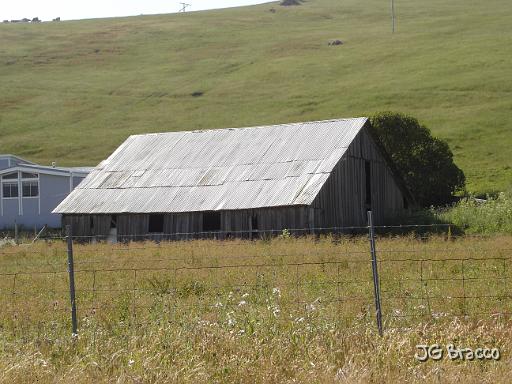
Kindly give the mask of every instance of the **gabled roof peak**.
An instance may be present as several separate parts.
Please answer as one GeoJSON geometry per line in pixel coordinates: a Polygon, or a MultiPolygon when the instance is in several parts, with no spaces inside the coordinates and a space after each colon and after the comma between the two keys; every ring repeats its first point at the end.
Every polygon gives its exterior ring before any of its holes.
{"type": "Polygon", "coordinates": [[[101,162],[55,211],[55,213],[120,213],[183,212],[243,209],[311,204],[344,154],[366,123],[368,118],[350,118],[242,128],[175,132],[131,136],[107,159],[101,162]]]}

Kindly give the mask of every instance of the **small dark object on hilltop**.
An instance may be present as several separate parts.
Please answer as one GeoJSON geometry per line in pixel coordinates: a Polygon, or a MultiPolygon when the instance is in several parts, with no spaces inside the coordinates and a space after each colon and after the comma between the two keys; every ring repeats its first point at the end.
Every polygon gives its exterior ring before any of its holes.
{"type": "Polygon", "coordinates": [[[282,6],[290,6],[301,5],[303,1],[304,0],[282,0],[280,4],[282,6]]]}
{"type": "Polygon", "coordinates": [[[34,18],[33,18],[31,22],[34,23],[38,23],[42,21],[37,17],[36,17],[34,18]]]}
{"type": "Polygon", "coordinates": [[[26,23],[30,22],[30,19],[26,18],[24,18],[20,21],[26,23]]]}
{"type": "Polygon", "coordinates": [[[195,97],[199,97],[203,95],[205,93],[201,91],[196,91],[192,93],[191,96],[195,97]]]}
{"type": "Polygon", "coordinates": [[[54,19],[51,21],[57,22],[61,21],[60,17],[58,17],[54,19]]]}
{"type": "Polygon", "coordinates": [[[331,46],[336,46],[343,45],[343,41],[339,40],[332,40],[328,42],[328,45],[331,46]]]}

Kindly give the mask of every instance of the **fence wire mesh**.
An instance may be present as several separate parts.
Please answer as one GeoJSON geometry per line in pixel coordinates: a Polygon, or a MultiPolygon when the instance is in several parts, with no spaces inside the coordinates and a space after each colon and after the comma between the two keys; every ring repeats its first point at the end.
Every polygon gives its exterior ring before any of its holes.
{"type": "MultiPolygon", "coordinates": [[[[239,238],[228,239],[218,234],[187,234],[187,240],[180,240],[134,237],[129,241],[112,244],[96,237],[73,237],[75,291],[79,329],[97,323],[122,322],[129,328],[156,321],[180,323],[191,318],[213,324],[223,322],[236,327],[236,323],[253,321],[291,324],[319,319],[342,326],[367,325],[374,326],[376,314],[368,227],[359,227],[360,233],[354,235],[352,226],[351,233],[339,232],[322,235],[320,228],[309,234],[299,234],[288,231],[254,240],[239,238]]],[[[491,318],[508,316],[512,313],[511,280],[512,238],[508,236],[469,236],[452,234],[449,226],[375,226],[377,265],[382,313],[385,329],[407,327],[419,321],[433,321],[457,317],[491,318]]],[[[0,319],[3,330],[20,336],[41,326],[70,327],[71,319],[69,277],[66,254],[68,250],[65,237],[54,236],[33,244],[0,248],[0,319]]]]}

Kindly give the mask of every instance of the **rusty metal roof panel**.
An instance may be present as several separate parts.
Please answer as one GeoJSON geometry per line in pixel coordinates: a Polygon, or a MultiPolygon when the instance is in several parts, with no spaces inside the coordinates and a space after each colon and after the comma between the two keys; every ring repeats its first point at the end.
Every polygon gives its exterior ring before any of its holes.
{"type": "Polygon", "coordinates": [[[54,213],[126,213],[173,212],[244,209],[279,206],[311,204],[348,147],[366,123],[367,118],[355,118],[246,128],[192,131],[151,134],[130,136],[109,158],[101,162],[75,190],[55,209],[54,213]]]}

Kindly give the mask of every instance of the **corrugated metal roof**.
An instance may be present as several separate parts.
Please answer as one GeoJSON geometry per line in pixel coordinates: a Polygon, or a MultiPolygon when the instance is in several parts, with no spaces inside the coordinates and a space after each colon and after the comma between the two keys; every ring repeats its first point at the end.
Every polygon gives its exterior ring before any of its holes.
{"type": "Polygon", "coordinates": [[[55,209],[54,213],[151,213],[246,209],[267,207],[311,204],[335,166],[366,122],[367,118],[354,118],[259,127],[163,133],[130,136],[110,157],[99,164],[75,190],[55,209]]]}

